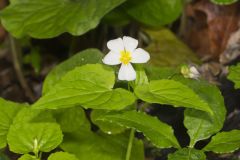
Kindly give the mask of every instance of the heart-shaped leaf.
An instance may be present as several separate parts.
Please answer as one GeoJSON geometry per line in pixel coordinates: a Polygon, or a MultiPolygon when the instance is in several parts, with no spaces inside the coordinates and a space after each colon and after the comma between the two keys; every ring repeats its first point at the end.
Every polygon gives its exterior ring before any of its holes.
{"type": "Polygon", "coordinates": [[[44,152],[49,152],[57,147],[62,141],[63,136],[59,125],[54,123],[25,123],[23,124],[13,125],[10,127],[7,139],[9,146],[10,150],[15,153],[23,154],[27,154],[27,153],[39,151],[44,152]]]}
{"type": "Polygon", "coordinates": [[[15,103],[0,98],[0,149],[6,147],[7,143],[7,135],[10,127],[13,121],[13,120],[19,111],[27,106],[28,105],[15,103]]]}
{"type": "Polygon", "coordinates": [[[33,108],[38,109],[54,109],[71,107],[75,105],[80,105],[85,108],[102,109],[115,110],[119,110],[124,108],[132,104],[135,100],[135,96],[130,92],[122,88],[112,89],[114,85],[115,81],[115,77],[114,73],[112,69],[99,64],[91,64],[78,67],[71,71],[66,74],[57,85],[53,88],[45,95],[36,102],[33,106],[33,108]]]}
{"type": "Polygon", "coordinates": [[[96,49],[88,49],[78,53],[56,66],[47,76],[44,81],[43,88],[43,94],[45,94],[58,83],[63,76],[68,72],[79,66],[85,65],[86,64],[90,64],[101,63],[102,61],[103,54],[98,50],[96,49]]]}

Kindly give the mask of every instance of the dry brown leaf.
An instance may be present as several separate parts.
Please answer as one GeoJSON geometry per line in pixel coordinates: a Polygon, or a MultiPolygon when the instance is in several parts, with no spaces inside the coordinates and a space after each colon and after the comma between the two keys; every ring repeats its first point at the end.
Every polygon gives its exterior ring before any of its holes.
{"type": "Polygon", "coordinates": [[[213,59],[218,60],[219,56],[225,49],[230,35],[238,29],[238,22],[240,18],[240,3],[236,3],[232,5],[224,6],[215,5],[207,0],[197,0],[187,6],[186,10],[187,22],[185,36],[184,36],[186,41],[190,46],[195,51],[204,59],[213,59]]]}

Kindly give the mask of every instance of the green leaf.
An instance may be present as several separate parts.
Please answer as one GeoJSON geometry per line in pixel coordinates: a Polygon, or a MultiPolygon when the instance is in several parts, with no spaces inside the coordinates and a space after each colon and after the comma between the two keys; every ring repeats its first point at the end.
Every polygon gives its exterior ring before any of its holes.
{"type": "Polygon", "coordinates": [[[118,113],[109,113],[105,115],[98,117],[97,121],[98,120],[101,121],[105,121],[118,124],[119,125],[130,128],[134,128],[138,131],[143,132],[147,139],[151,141],[154,145],[160,148],[167,148],[174,147],[178,148],[180,147],[174,135],[172,127],[162,122],[156,118],[148,115],[144,113],[135,111],[124,111],[126,112],[118,113]]]}
{"type": "Polygon", "coordinates": [[[105,133],[110,134],[118,134],[123,132],[127,129],[126,128],[117,124],[106,121],[98,121],[97,119],[103,115],[109,112],[110,112],[112,111],[104,110],[93,110],[91,113],[91,119],[94,124],[98,126],[101,130],[102,131],[105,133]]]}
{"type": "Polygon", "coordinates": [[[36,109],[56,109],[69,107],[75,105],[80,105],[84,108],[102,109],[115,110],[119,110],[124,108],[134,103],[136,97],[130,92],[121,88],[112,89],[115,82],[115,78],[114,73],[112,69],[103,65],[97,64],[90,64],[92,65],[87,65],[80,67],[78,67],[71,71],[66,74],[57,85],[53,88],[45,95],[36,102],[33,106],[36,109]]]}
{"type": "Polygon", "coordinates": [[[170,0],[172,1],[166,0],[131,0],[124,3],[124,5],[125,11],[132,17],[136,20],[147,25],[154,26],[160,26],[165,25],[171,23],[177,19],[180,15],[182,11],[182,1],[180,0],[170,0]]]}
{"type": "Polygon", "coordinates": [[[33,123],[50,122],[54,122],[56,121],[52,115],[52,113],[48,111],[44,110],[37,110],[33,109],[30,107],[25,107],[27,108],[23,108],[16,116],[13,121],[13,125],[21,125],[27,123],[33,123]]]}
{"type": "Polygon", "coordinates": [[[98,50],[96,49],[88,49],[77,53],[73,56],[65,61],[56,66],[47,76],[44,81],[43,88],[43,94],[45,94],[52,88],[53,88],[56,83],[58,83],[61,78],[68,72],[79,66],[85,65],[86,64],[90,64],[101,63],[102,61],[103,54],[98,50]]]}
{"type": "Polygon", "coordinates": [[[184,148],[182,149],[181,149],[172,154],[169,154],[168,156],[168,160],[206,160],[206,156],[203,151],[198,150],[191,148],[184,148]]]}
{"type": "Polygon", "coordinates": [[[147,85],[137,86],[135,90],[135,94],[141,99],[147,102],[152,103],[167,104],[172,105],[175,107],[180,107],[182,106],[199,110],[205,111],[211,113],[212,113],[212,111],[207,103],[192,90],[192,89],[185,85],[179,82],[172,80],[168,80],[164,80],[150,81],[149,85],[147,85]]]}
{"type": "Polygon", "coordinates": [[[17,37],[21,37],[25,35],[28,35],[35,38],[49,38],[57,36],[62,33],[67,32],[71,33],[73,35],[81,35],[94,28],[98,25],[102,17],[107,13],[117,6],[124,2],[126,0],[109,0],[105,1],[87,0],[24,0],[15,0],[0,13],[3,26],[12,34],[17,37]]]}
{"type": "MultiPolygon", "coordinates": [[[[39,49],[35,47],[34,49],[32,46],[30,54],[25,55],[23,58],[23,63],[25,64],[29,64],[33,67],[36,74],[40,74],[39,73],[41,69],[41,58],[40,51],[39,49]]],[[[31,48],[31,45],[30,46],[31,48]]]]}
{"type": "Polygon", "coordinates": [[[229,79],[235,83],[234,88],[235,86],[235,90],[236,89],[240,88],[240,62],[239,64],[235,66],[231,66],[229,70],[230,70],[228,77],[228,79],[229,79]]]}
{"type": "Polygon", "coordinates": [[[119,7],[118,7],[113,10],[107,14],[106,14],[102,20],[102,22],[108,24],[108,25],[117,26],[117,27],[120,26],[124,26],[130,23],[130,19],[129,15],[124,11],[126,10],[123,10],[121,6],[119,7]]]}
{"type": "Polygon", "coordinates": [[[236,2],[239,0],[212,0],[210,1],[216,4],[223,5],[228,5],[236,2]]]}
{"type": "Polygon", "coordinates": [[[216,153],[229,153],[233,152],[238,149],[240,148],[240,130],[231,130],[233,131],[226,132],[222,132],[218,133],[214,136],[212,138],[210,142],[204,149],[206,151],[212,151],[216,153]]]}
{"type": "Polygon", "coordinates": [[[146,69],[145,67],[146,73],[149,79],[152,80],[168,79],[172,79],[170,78],[176,75],[180,74],[180,72],[178,68],[174,67],[158,67],[152,66],[147,66],[146,69]]]}
{"type": "Polygon", "coordinates": [[[28,154],[25,154],[21,156],[18,160],[41,160],[32,155],[28,154]]]}
{"type": "MultiPolygon", "coordinates": [[[[129,135],[117,134],[119,135],[109,135],[101,133],[94,133],[88,130],[84,130],[84,128],[83,127],[80,131],[64,135],[64,140],[62,144],[61,143],[61,148],[65,151],[75,154],[79,160],[97,160],[101,159],[106,160],[125,160],[125,158],[127,150],[129,135]]],[[[142,141],[138,140],[135,139],[134,141],[130,160],[144,160],[144,150],[142,141]]]]}
{"type": "Polygon", "coordinates": [[[86,117],[85,112],[81,107],[75,106],[77,107],[63,109],[55,110],[54,111],[54,117],[56,118],[58,125],[59,123],[63,132],[71,132],[75,131],[79,129],[84,125],[89,125],[89,129],[90,127],[90,125],[86,117]]]}
{"type": "Polygon", "coordinates": [[[193,109],[186,109],[184,115],[184,124],[187,129],[191,139],[190,146],[194,146],[197,141],[209,138],[212,134],[216,133],[220,130],[222,129],[223,125],[225,119],[226,111],[223,98],[221,94],[221,93],[217,87],[206,82],[201,80],[197,80],[187,79],[182,76],[179,76],[179,71],[174,73],[174,70],[171,68],[166,68],[148,67],[147,70],[148,75],[149,73],[150,79],[154,79],[171,78],[182,83],[190,88],[200,97],[205,101],[206,101],[211,108],[214,113],[215,114],[211,115],[205,112],[200,111],[193,109]]]}
{"type": "Polygon", "coordinates": [[[188,79],[182,78],[181,82],[187,85],[191,88],[203,99],[208,103],[214,113],[215,114],[211,115],[208,113],[191,109],[186,109],[184,115],[184,124],[187,129],[188,129],[188,133],[191,139],[190,146],[194,146],[197,141],[209,138],[212,134],[216,133],[220,130],[222,129],[223,125],[225,119],[226,111],[223,98],[219,90],[216,86],[206,83],[208,82],[197,80],[199,81],[188,79]]]}
{"type": "Polygon", "coordinates": [[[58,152],[51,154],[48,159],[49,160],[78,160],[78,159],[75,155],[65,152],[58,152]]]}
{"type": "Polygon", "coordinates": [[[26,106],[28,106],[24,104],[20,104],[8,101],[1,98],[0,99],[0,149],[6,147],[7,143],[7,136],[9,129],[9,128],[11,125],[15,116],[16,116],[18,112],[26,106]]]}
{"type": "MultiPolygon", "coordinates": [[[[151,58],[149,62],[151,65],[156,66],[171,66],[176,67],[183,64],[191,62],[191,63],[195,63],[199,64],[201,63],[199,59],[193,51],[185,44],[175,36],[175,34],[168,29],[164,28],[156,30],[144,30],[150,38],[151,40],[149,44],[145,49],[150,53],[151,58]],[[177,54],[178,56],[175,55],[177,54]]],[[[164,0],[167,2],[171,3],[171,1],[169,0],[170,1],[164,0]]]]}
{"type": "Polygon", "coordinates": [[[148,84],[149,83],[148,78],[146,74],[143,66],[141,65],[135,65],[136,73],[136,80],[133,82],[135,82],[135,86],[140,85],[148,84]]]}
{"type": "Polygon", "coordinates": [[[57,147],[62,141],[63,136],[59,125],[54,123],[24,123],[26,124],[17,125],[13,125],[10,127],[9,132],[7,138],[10,150],[15,153],[24,154],[26,154],[30,152],[34,152],[34,153],[39,151],[44,152],[49,152],[57,147]]]}

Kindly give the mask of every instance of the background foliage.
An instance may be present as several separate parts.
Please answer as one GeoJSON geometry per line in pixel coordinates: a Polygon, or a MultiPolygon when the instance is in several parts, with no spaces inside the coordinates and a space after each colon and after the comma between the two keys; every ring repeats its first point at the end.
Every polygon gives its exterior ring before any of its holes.
{"type": "MultiPolygon", "coordinates": [[[[224,128],[225,120],[228,120],[227,112],[223,96],[218,87],[216,82],[221,82],[221,75],[215,75],[216,71],[209,67],[204,68],[204,64],[188,46],[180,40],[188,28],[186,17],[188,7],[202,2],[208,6],[224,8],[239,6],[238,0],[193,0],[174,0],[105,0],[100,1],[88,0],[10,0],[9,4],[0,13],[1,23],[5,30],[9,32],[7,43],[10,48],[17,77],[26,95],[28,103],[17,103],[0,98],[0,158],[6,159],[14,153],[19,160],[62,160],[100,159],[107,160],[139,160],[159,158],[174,160],[205,160],[213,154],[226,154],[235,152],[240,148],[239,129],[235,126],[229,129],[224,128]],[[147,65],[135,65],[137,76],[136,80],[130,83],[122,82],[116,79],[116,67],[109,67],[102,64],[102,59],[106,51],[106,41],[125,34],[138,38],[140,46],[150,52],[151,60],[147,65]],[[202,65],[201,71],[202,77],[198,79],[185,79],[181,72],[182,63],[188,67],[202,65]],[[42,89],[35,92],[28,84],[25,78],[29,71],[33,79],[40,78],[42,89]],[[53,56],[49,52],[55,52],[58,61],[63,61],[53,68],[48,66],[46,72],[43,67],[49,64],[45,57],[53,56]],[[210,68],[214,75],[219,77],[214,84],[208,82],[212,82],[205,71],[210,68]],[[184,133],[171,122],[175,117],[179,117],[175,123],[182,126],[184,133]],[[164,112],[158,115],[154,114],[158,109],[164,112]],[[130,159],[126,158],[130,150],[130,159]],[[56,45],[51,45],[53,40],[56,45]],[[31,68],[30,71],[24,68],[31,68]]],[[[239,89],[239,64],[229,68],[228,79],[234,82],[235,89],[239,89]]],[[[190,22],[198,24],[197,30],[210,24],[201,23],[203,19],[210,20],[197,12],[193,8],[189,11],[199,18],[196,23],[193,17],[190,22]]],[[[229,58],[228,51],[233,50],[230,41],[222,55],[229,58]]],[[[209,34],[211,40],[213,36],[209,34]]]]}

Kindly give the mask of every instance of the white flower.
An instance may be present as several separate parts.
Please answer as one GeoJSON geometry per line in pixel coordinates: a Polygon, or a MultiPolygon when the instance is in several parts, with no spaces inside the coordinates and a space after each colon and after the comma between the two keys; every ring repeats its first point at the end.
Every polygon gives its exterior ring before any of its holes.
{"type": "Polygon", "coordinates": [[[121,64],[121,66],[118,75],[118,79],[120,80],[124,80],[131,81],[136,79],[136,73],[134,69],[131,64],[132,63],[146,63],[150,58],[150,57],[149,53],[144,50],[140,48],[137,48],[138,42],[139,41],[135,39],[127,36],[122,37],[124,38],[119,38],[112,40],[108,41],[107,46],[108,47],[110,51],[103,59],[103,63],[107,64],[108,65],[116,65],[121,64]]]}
{"type": "Polygon", "coordinates": [[[197,70],[195,66],[189,66],[191,67],[187,66],[185,66],[185,65],[181,67],[181,72],[185,78],[189,78],[196,79],[200,78],[200,74],[198,70],[197,70]]]}
{"type": "Polygon", "coordinates": [[[189,77],[194,79],[198,79],[200,77],[200,73],[199,72],[196,68],[197,67],[191,66],[190,69],[189,77]]]}

